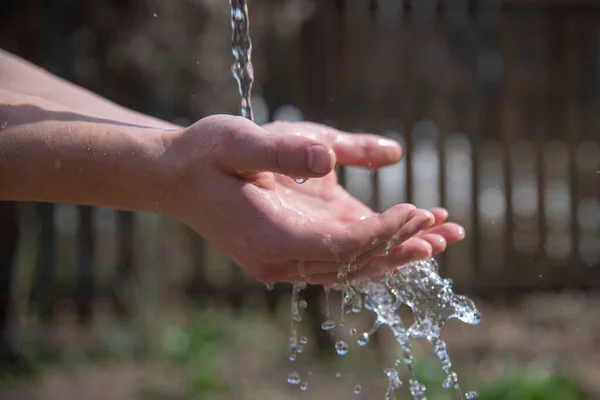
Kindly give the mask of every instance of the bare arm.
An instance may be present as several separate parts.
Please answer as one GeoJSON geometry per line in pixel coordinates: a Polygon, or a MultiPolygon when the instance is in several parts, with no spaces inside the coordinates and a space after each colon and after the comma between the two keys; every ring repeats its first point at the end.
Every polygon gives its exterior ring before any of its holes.
{"type": "Polygon", "coordinates": [[[87,90],[62,79],[50,73],[45,70],[1,49],[0,50],[0,87],[14,93],[40,97],[52,102],[63,106],[80,114],[158,128],[176,128],[176,125],[139,113],[118,105],[87,90]]]}
{"type": "Polygon", "coordinates": [[[38,97],[24,95],[0,89],[0,200],[44,201],[94,205],[141,211],[162,211],[161,200],[169,182],[166,152],[169,138],[177,132],[127,124],[109,119],[92,117],[38,97]]]}

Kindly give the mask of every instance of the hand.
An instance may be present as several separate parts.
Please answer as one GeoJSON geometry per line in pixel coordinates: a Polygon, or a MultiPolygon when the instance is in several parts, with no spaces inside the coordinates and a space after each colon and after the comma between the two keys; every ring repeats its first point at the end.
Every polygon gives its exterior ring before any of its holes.
{"type": "Polygon", "coordinates": [[[187,223],[257,279],[263,282],[302,280],[313,282],[335,281],[340,264],[348,264],[359,273],[368,274],[366,266],[387,250],[392,252],[386,259],[395,265],[430,257],[435,246],[440,247],[441,241],[452,242],[455,238],[447,235],[449,228],[441,223],[440,215],[405,204],[395,206],[381,214],[376,214],[351,196],[338,183],[333,168],[336,162],[374,168],[398,161],[401,155],[399,144],[371,135],[349,135],[323,126],[306,123],[297,124],[275,123],[262,128],[243,118],[222,115],[205,118],[187,129],[175,132],[166,139],[170,149],[166,157],[174,164],[172,184],[165,196],[167,207],[165,212],[187,223]],[[312,178],[300,185],[291,178],[312,178]]]}

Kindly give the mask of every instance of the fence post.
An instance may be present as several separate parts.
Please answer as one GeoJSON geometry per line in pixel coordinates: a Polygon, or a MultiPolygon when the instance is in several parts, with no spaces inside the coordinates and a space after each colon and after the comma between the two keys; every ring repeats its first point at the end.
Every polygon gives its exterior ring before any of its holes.
{"type": "Polygon", "coordinates": [[[20,229],[18,220],[17,205],[15,202],[0,202],[0,367],[14,365],[19,359],[20,354],[11,335],[9,324],[11,307],[12,307],[11,289],[11,285],[15,268],[20,229]]]}

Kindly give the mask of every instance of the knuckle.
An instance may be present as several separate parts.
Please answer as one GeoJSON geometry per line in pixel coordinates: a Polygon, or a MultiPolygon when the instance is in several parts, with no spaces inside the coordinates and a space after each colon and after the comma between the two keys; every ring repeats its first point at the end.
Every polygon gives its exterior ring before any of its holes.
{"type": "Polygon", "coordinates": [[[280,162],[282,147],[282,140],[278,140],[266,145],[264,149],[264,154],[267,164],[271,166],[275,171],[273,172],[281,172],[281,166],[280,162]]]}

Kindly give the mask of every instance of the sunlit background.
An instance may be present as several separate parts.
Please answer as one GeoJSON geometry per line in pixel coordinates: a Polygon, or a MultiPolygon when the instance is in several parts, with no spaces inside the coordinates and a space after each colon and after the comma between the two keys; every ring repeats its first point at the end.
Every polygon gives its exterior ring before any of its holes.
{"type": "MultiPolygon", "coordinates": [[[[249,0],[255,78],[253,104],[257,124],[275,120],[316,121],[354,132],[373,132],[399,140],[406,149],[403,162],[376,172],[349,167],[338,171],[349,192],[378,210],[406,200],[420,207],[446,206],[453,220],[466,226],[468,238],[439,257],[442,274],[453,279],[458,291],[475,298],[483,313],[483,324],[472,327],[452,321],[443,333],[465,387],[482,391],[482,399],[600,399],[600,298],[595,294],[600,285],[600,3],[593,1],[557,0],[346,0],[249,0]]],[[[157,215],[66,205],[0,203],[0,399],[319,399],[383,399],[386,384],[383,372],[400,354],[385,330],[366,348],[359,348],[346,330],[351,326],[367,330],[373,317],[363,312],[332,336],[319,328],[325,310],[322,289],[312,286],[304,293],[309,305],[300,328],[309,341],[296,364],[310,386],[306,394],[285,381],[294,368],[287,359],[290,287],[282,284],[270,292],[233,265],[186,226],[157,215]],[[340,358],[332,348],[336,336],[351,341],[350,354],[340,358]],[[360,395],[353,394],[355,384],[363,386],[360,395]]],[[[215,113],[239,114],[239,96],[231,72],[231,31],[228,0],[5,0],[0,7],[0,47],[130,108],[184,125],[215,113]]],[[[442,370],[426,345],[419,348],[417,373],[428,386],[429,399],[452,399],[452,393],[441,389],[442,370]]],[[[331,295],[331,310],[337,314],[339,297],[331,295]]],[[[398,399],[409,398],[406,390],[398,392],[398,399]]]]}

